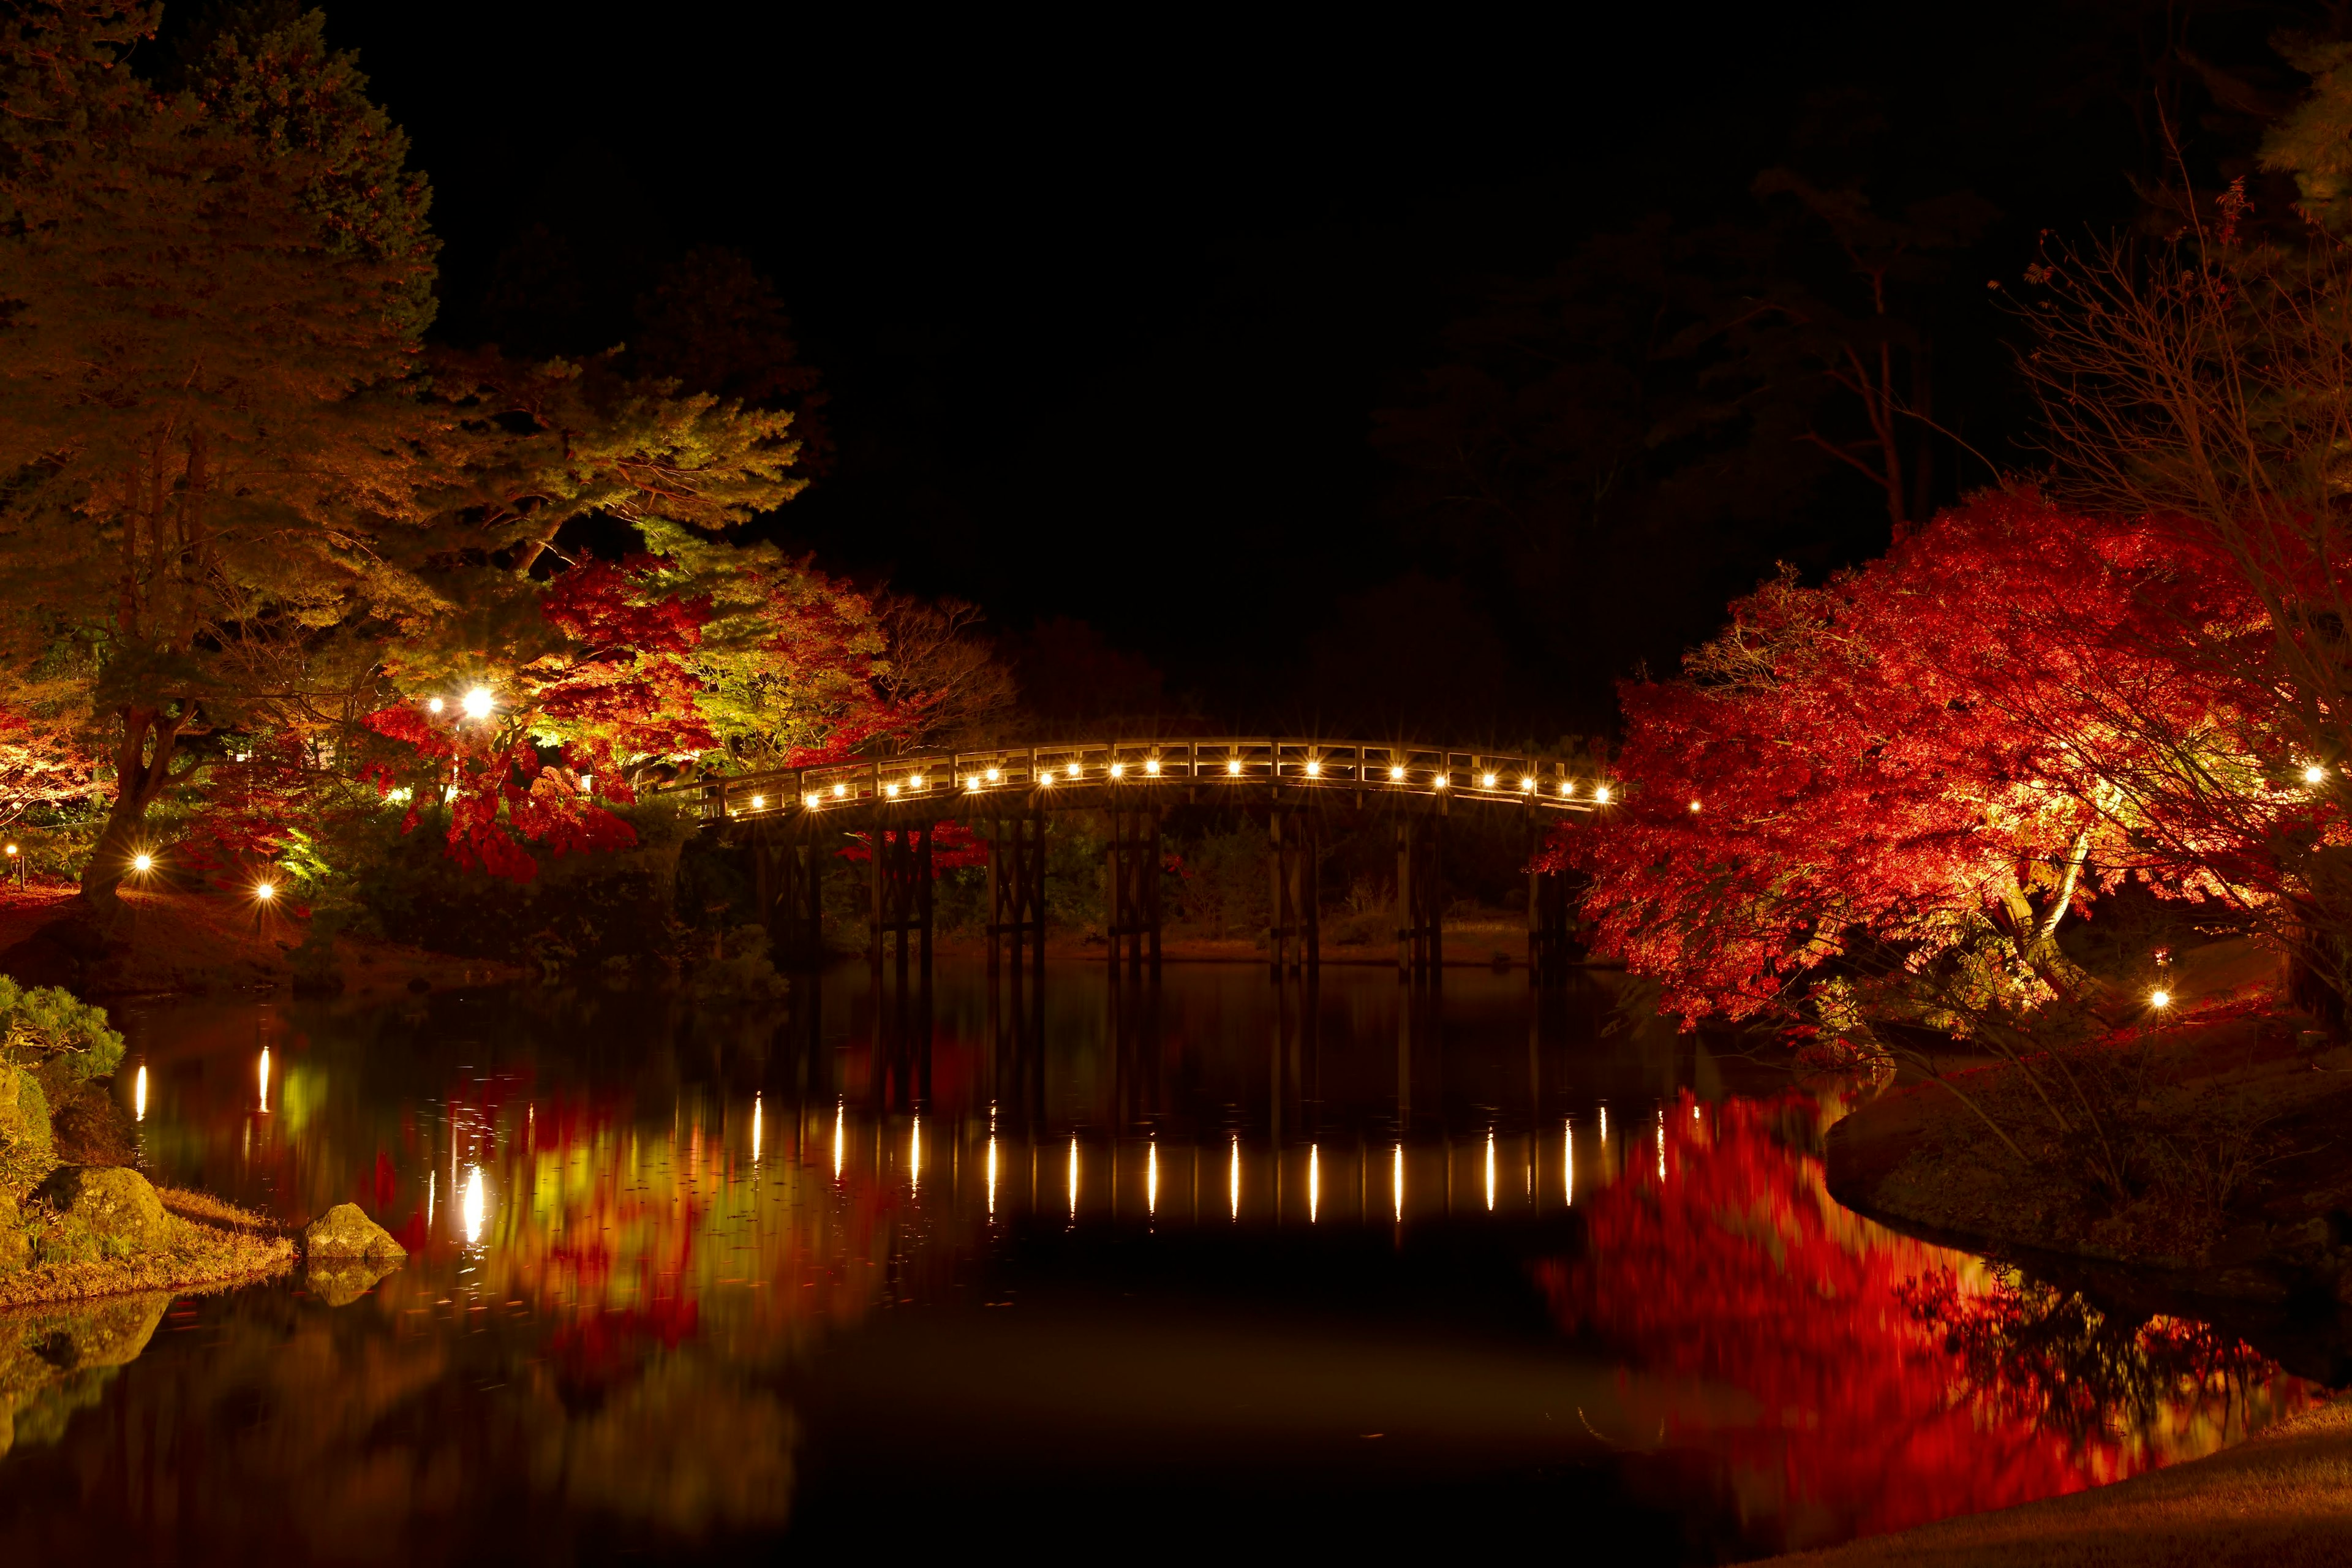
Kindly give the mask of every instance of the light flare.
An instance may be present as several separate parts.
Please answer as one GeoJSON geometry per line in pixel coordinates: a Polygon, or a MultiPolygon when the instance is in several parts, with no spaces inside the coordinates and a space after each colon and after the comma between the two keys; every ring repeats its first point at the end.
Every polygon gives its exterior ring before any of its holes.
{"type": "Polygon", "coordinates": [[[478,1245],[484,1226],[486,1209],[485,1185],[482,1168],[478,1165],[470,1169],[463,1194],[462,1212],[467,1245],[478,1245]]]}
{"type": "Polygon", "coordinates": [[[148,1069],[142,1065],[137,1068],[134,1083],[134,1121],[143,1121],[147,1104],[148,1084],[148,1069]]]}

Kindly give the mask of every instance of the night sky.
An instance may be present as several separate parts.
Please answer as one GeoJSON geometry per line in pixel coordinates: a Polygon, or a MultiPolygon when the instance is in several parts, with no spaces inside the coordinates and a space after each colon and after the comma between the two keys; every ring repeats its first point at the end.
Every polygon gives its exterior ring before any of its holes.
{"type": "MultiPolygon", "coordinates": [[[[1936,416],[1955,437],[1936,461],[1936,499],[2032,462],[2006,360],[2014,328],[1990,279],[2016,282],[2044,229],[2073,237],[2144,222],[2165,174],[2163,117],[2178,126],[2199,184],[2242,171],[2260,121],[2221,99],[2294,89],[2263,41],[2294,9],[2076,5],[1713,9],[1653,6],[1271,19],[1264,12],[939,16],[870,7],[527,5],[337,0],[328,14],[433,178],[444,254],[442,338],[515,343],[485,300],[502,257],[528,230],[556,237],[580,276],[561,346],[587,353],[629,334],[629,303],[664,263],[697,244],[740,248],[773,279],[825,389],[834,460],[811,490],[762,527],[859,581],[981,603],[1048,718],[1139,704],[1209,725],[1439,729],[1456,741],[1539,742],[1611,724],[1612,682],[1644,662],[1664,672],[1780,557],[1815,575],[1883,550],[1891,526],[1881,498],[1835,464],[1796,465],[1761,412],[1783,389],[1768,376],[1715,446],[1756,445],[1775,478],[1695,501],[1675,484],[1696,448],[1654,435],[1706,391],[1643,337],[1638,302],[1550,333],[1656,384],[1633,449],[1660,502],[1574,522],[1530,501],[1498,533],[1427,501],[1448,478],[1376,437],[1384,410],[1424,408],[1483,331],[1598,237],[1654,220],[1718,259],[1769,219],[1750,182],[1775,164],[1864,190],[1882,209],[1969,192],[1998,214],[1913,288],[1909,310],[1933,332],[1936,416]]],[[[1824,238],[1789,229],[1766,262],[1830,295],[1853,281],[1824,238]]],[[[1523,434],[1524,472],[1558,465],[1540,420],[1523,434]]]]}

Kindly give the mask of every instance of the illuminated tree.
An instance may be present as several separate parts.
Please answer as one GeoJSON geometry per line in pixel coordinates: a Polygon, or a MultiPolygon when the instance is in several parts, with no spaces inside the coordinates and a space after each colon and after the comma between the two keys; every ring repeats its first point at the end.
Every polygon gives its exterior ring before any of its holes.
{"type": "Polygon", "coordinates": [[[0,567],[14,587],[0,602],[0,706],[30,721],[66,677],[81,682],[86,742],[111,785],[110,815],[84,878],[84,892],[106,918],[151,805],[208,761],[207,738],[233,731],[316,724],[366,666],[321,654],[329,631],[362,608],[414,603],[414,591],[372,541],[415,518],[407,454],[422,409],[402,388],[418,356],[434,268],[424,181],[404,170],[405,142],[367,99],[351,57],[326,50],[314,16],[256,38],[222,34],[187,91],[167,96],[126,68],[133,47],[153,34],[158,8],[124,0],[58,0],[23,9],[0,29],[0,188],[7,326],[0,335],[0,463],[10,477],[0,511],[0,567]]]}
{"type": "MultiPolygon", "coordinates": [[[[1624,804],[1598,829],[1562,834],[1559,858],[1589,869],[1599,949],[1662,981],[1666,1007],[1685,1016],[1777,1022],[1801,1037],[1878,1059],[1955,1035],[2011,1059],[2036,1087],[2073,1070],[2045,1053],[2067,1038],[2100,1034],[2143,1005],[2082,972],[2056,942],[2062,921],[2128,878],[2189,906],[2198,924],[2285,942],[2310,895],[2304,868],[2346,835],[2332,793],[2282,710],[2262,604],[2215,556],[2196,554],[2168,525],[2088,519],[2011,493],[1980,498],[1901,541],[1885,559],[1809,590],[1786,574],[1735,606],[1732,628],[1691,657],[1685,679],[1625,687],[1624,804]]],[[[2059,1135],[2105,1114],[2072,1078],[2043,1097],[2059,1135]]]]}

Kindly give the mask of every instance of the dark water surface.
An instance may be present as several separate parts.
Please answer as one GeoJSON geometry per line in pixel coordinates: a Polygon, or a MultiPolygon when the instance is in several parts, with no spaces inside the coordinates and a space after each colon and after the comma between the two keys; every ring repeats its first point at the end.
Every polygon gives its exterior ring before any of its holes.
{"type": "Polygon", "coordinates": [[[1435,998],[1368,968],[1278,986],[1256,967],[1171,966],[1156,991],[1071,964],[1022,994],[950,964],[929,995],[877,1004],[863,967],[828,974],[820,995],[745,1015],[625,994],[478,992],[390,1005],[277,1001],[130,1005],[121,1096],[138,1110],[147,1167],[297,1220],[354,1199],[404,1238],[412,1259],[378,1282],[303,1279],[19,1325],[0,1393],[0,1563],[772,1561],[810,1546],[1126,1556],[1524,1544],[1637,1563],[1733,1561],[2092,1486],[2212,1450],[2322,1396],[2224,1335],[2177,1319],[2137,1322],[1851,1216],[1824,1194],[1816,1153],[1836,1102],[1654,1026],[1619,1027],[1605,979],[1534,1002],[1522,974],[1453,973],[1435,998]]]}

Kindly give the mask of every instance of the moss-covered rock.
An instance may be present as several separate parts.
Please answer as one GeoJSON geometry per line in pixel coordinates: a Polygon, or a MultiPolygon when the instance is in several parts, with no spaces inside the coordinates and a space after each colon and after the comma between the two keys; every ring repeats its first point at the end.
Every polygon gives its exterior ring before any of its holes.
{"type": "Polygon", "coordinates": [[[359,1259],[387,1263],[404,1260],[407,1254],[400,1243],[353,1203],[338,1205],[314,1220],[303,1232],[304,1257],[310,1260],[359,1259]]]}
{"type": "Polygon", "coordinates": [[[23,1190],[46,1173],[55,1161],[50,1113],[45,1093],[32,1073],[0,1062],[0,1190],[23,1190]]]}
{"type": "Polygon", "coordinates": [[[46,1262],[94,1261],[142,1252],[159,1252],[170,1247],[173,1225],[152,1186],[137,1172],[120,1167],[66,1165],[48,1174],[34,1194],[57,1213],[59,1226],[46,1249],[56,1254],[46,1262]]]}
{"type": "Polygon", "coordinates": [[[24,1224],[20,1206],[16,1197],[6,1190],[0,1190],[0,1278],[21,1271],[27,1265],[31,1250],[31,1239],[24,1224]]]}

